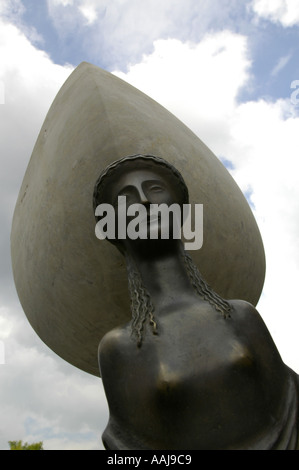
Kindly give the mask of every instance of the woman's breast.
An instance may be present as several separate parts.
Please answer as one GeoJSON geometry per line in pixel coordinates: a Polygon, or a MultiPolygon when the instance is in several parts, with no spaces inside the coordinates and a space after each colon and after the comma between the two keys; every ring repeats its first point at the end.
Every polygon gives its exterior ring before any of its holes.
{"type": "MultiPolygon", "coordinates": [[[[248,335],[235,327],[233,322],[216,320],[205,324],[205,328],[201,328],[197,320],[195,329],[190,320],[186,326],[173,322],[160,328],[159,336],[148,339],[139,350],[133,348],[121,356],[124,362],[119,363],[118,394],[110,403],[111,422],[125,423],[124,434],[132,433],[141,439],[143,448],[154,449],[206,449],[249,448],[256,445],[255,440],[264,433],[271,435],[281,421],[288,384],[288,374],[273,344],[266,334],[248,335]]],[[[112,396],[114,381],[110,380],[112,396]]]]}
{"type": "Polygon", "coordinates": [[[256,352],[247,341],[239,338],[231,331],[229,335],[221,334],[221,338],[206,338],[195,344],[190,339],[182,344],[172,338],[171,347],[164,341],[163,346],[155,358],[151,370],[145,370],[145,374],[149,374],[150,378],[145,381],[147,389],[143,394],[148,397],[146,407],[150,416],[154,418],[156,431],[162,436],[167,436],[168,445],[188,447],[193,440],[191,448],[227,448],[233,442],[236,447],[242,442],[249,441],[264,429],[273,427],[280,418],[281,406],[286,386],[284,365],[279,361],[266,365],[257,350],[256,352]],[[214,343],[212,348],[210,342],[214,343]]]}

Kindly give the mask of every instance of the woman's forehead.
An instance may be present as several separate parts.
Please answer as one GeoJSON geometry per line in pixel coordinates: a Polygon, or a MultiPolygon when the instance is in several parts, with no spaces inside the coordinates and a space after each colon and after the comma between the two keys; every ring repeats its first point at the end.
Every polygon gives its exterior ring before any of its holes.
{"type": "Polygon", "coordinates": [[[115,186],[120,187],[133,186],[137,186],[147,181],[162,181],[167,183],[165,176],[161,172],[149,169],[133,169],[124,173],[117,178],[115,182],[115,186]]]}
{"type": "Polygon", "coordinates": [[[160,168],[156,164],[154,168],[139,167],[141,168],[127,168],[112,177],[110,182],[108,186],[105,191],[108,196],[109,192],[112,197],[116,195],[123,189],[129,186],[138,187],[144,183],[148,181],[152,181],[159,182],[171,189],[173,182],[173,175],[168,175],[169,171],[165,171],[164,168],[160,168]]]}

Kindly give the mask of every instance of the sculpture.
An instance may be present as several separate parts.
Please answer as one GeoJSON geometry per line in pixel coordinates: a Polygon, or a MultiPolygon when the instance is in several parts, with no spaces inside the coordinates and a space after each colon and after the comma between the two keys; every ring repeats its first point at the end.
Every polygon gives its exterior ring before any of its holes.
{"type": "MultiPolygon", "coordinates": [[[[247,302],[240,300],[224,300],[209,287],[184,249],[181,241],[171,237],[167,240],[161,238],[161,219],[156,219],[160,232],[158,239],[147,238],[132,240],[128,238],[113,241],[126,259],[132,306],[132,321],[109,332],[102,340],[99,347],[99,366],[110,409],[109,423],[103,435],[104,448],[113,450],[250,449],[298,449],[298,376],[283,363],[269,332],[255,308],[247,302]]],[[[150,204],[188,203],[188,190],[182,177],[168,162],[153,156],[136,155],[121,159],[108,167],[98,179],[94,193],[94,209],[103,202],[114,205],[120,195],[126,195],[128,204],[143,204],[150,213],[150,204]]]]}
{"type": "MultiPolygon", "coordinates": [[[[98,376],[102,373],[111,412],[109,423],[103,437],[106,448],[119,449],[277,448],[295,448],[297,440],[297,375],[284,365],[267,330],[255,308],[262,290],[265,272],[264,248],[257,225],[246,199],[224,166],[192,131],[157,103],[118,78],[90,64],[82,63],[71,75],[54,100],[41,129],[21,187],[14,215],[11,234],[12,265],[17,292],[28,320],[42,340],[58,355],[76,367],[98,376]],[[97,240],[94,230],[94,213],[91,202],[94,194],[94,208],[101,202],[109,202],[120,193],[120,186],[129,187],[135,201],[140,187],[150,192],[142,205],[148,208],[152,179],[159,182],[159,201],[185,203],[204,204],[204,248],[192,253],[193,262],[178,239],[115,240],[118,250],[110,243],[97,240]],[[133,301],[133,336],[131,331],[127,273],[133,301]],[[98,365],[97,350],[100,341],[100,372],[98,365]],[[200,269],[211,288],[204,281],[196,266],[200,269]]],[[[158,232],[163,226],[158,218],[155,226],[158,232]]]]}
{"type": "Polygon", "coordinates": [[[15,209],[11,233],[12,266],[16,288],[24,311],[30,323],[43,342],[66,361],[86,372],[99,376],[97,350],[100,339],[113,328],[130,320],[130,305],[127,290],[127,275],[123,256],[110,243],[100,243],[95,236],[94,213],[91,205],[96,177],[113,161],[126,155],[151,153],[163,157],[183,173],[189,190],[190,202],[204,204],[204,233],[208,233],[201,249],[192,253],[194,260],[211,286],[224,297],[244,299],[256,306],[263,287],[265,272],[264,248],[256,222],[247,201],[228,171],[216,157],[190,129],[160,105],[122,80],[94,65],[82,63],[75,69],[57,95],[43,123],[22,183],[15,209]]]}

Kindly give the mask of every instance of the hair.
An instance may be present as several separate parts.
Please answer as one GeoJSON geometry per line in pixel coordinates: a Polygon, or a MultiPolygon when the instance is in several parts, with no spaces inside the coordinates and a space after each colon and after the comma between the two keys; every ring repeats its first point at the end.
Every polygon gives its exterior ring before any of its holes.
{"type": "Polygon", "coordinates": [[[144,285],[140,274],[130,256],[126,253],[126,260],[128,276],[128,284],[131,301],[131,308],[132,320],[131,324],[132,328],[132,336],[136,337],[137,345],[141,346],[144,334],[144,327],[146,323],[150,326],[153,334],[157,334],[157,325],[154,316],[154,306],[152,302],[151,297],[144,285]]]}
{"type": "MultiPolygon", "coordinates": [[[[140,274],[130,256],[126,253],[129,292],[131,300],[132,325],[132,335],[136,338],[138,347],[141,347],[145,332],[145,327],[149,326],[154,335],[158,335],[158,326],[155,320],[154,313],[155,308],[152,302],[151,297],[144,285],[140,274]]],[[[224,319],[230,318],[232,307],[229,302],[217,294],[206,282],[203,278],[197,267],[188,253],[185,250],[183,256],[187,272],[195,292],[201,298],[209,303],[215,310],[221,314],[224,319]]]]}
{"type": "Polygon", "coordinates": [[[220,312],[225,319],[230,318],[230,314],[232,307],[230,303],[215,292],[207,283],[203,278],[197,267],[194,263],[190,255],[186,252],[184,252],[184,259],[188,274],[194,289],[199,296],[210,303],[214,307],[216,311],[220,312]]]}
{"type": "MultiPolygon", "coordinates": [[[[107,187],[109,190],[109,184],[121,171],[124,165],[133,165],[134,170],[147,165],[159,165],[163,170],[165,175],[172,178],[179,191],[179,196],[180,204],[188,204],[189,200],[188,189],[182,176],[176,168],[165,160],[157,156],[137,154],[125,157],[112,163],[102,172],[95,185],[93,196],[93,206],[95,211],[97,206],[103,202],[107,202],[107,187]]],[[[124,255],[126,259],[128,278],[128,285],[131,301],[132,325],[132,335],[136,339],[138,347],[141,347],[145,332],[145,327],[148,326],[151,330],[153,334],[158,334],[158,326],[155,320],[154,313],[155,308],[152,302],[151,297],[144,284],[141,276],[134,262],[127,252],[123,252],[122,246],[117,244],[117,241],[112,241],[124,255]]],[[[224,319],[229,318],[232,308],[229,302],[225,300],[215,292],[204,280],[189,254],[184,251],[183,257],[187,272],[193,287],[198,296],[209,303],[218,312],[222,315],[224,319]]]]}

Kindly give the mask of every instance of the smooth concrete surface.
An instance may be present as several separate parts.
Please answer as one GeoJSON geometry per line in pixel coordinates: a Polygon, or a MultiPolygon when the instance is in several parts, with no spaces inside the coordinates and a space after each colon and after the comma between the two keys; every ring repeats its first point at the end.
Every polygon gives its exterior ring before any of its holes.
{"type": "Polygon", "coordinates": [[[247,201],[224,166],[202,142],[186,126],[159,104],[115,76],[91,64],[81,63],[71,75],[59,92],[48,113],[39,135],[21,187],[14,215],[11,236],[11,249],[14,278],[20,301],[31,325],[43,341],[62,358],[86,372],[98,375],[97,352],[98,344],[104,334],[112,328],[130,320],[130,302],[128,297],[126,272],[124,260],[116,248],[106,241],[96,239],[92,198],[95,183],[101,171],[113,161],[125,156],[140,153],[160,156],[172,163],[182,174],[189,188],[190,202],[204,205],[204,240],[202,249],[191,254],[204,277],[216,291],[226,298],[240,298],[256,304],[262,291],[265,272],[264,249],[258,228],[247,201]]]}

